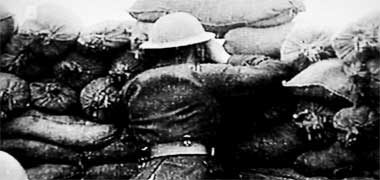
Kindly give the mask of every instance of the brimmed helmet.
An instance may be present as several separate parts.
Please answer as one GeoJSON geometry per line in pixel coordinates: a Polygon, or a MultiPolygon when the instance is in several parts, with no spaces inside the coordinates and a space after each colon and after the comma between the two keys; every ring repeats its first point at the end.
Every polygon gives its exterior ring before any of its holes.
{"type": "Polygon", "coordinates": [[[28,180],[27,175],[24,169],[21,165],[14,157],[7,153],[3,151],[0,151],[0,179],[15,180],[28,180]]]}
{"type": "Polygon", "coordinates": [[[160,49],[178,47],[196,44],[200,43],[205,42],[215,37],[215,33],[206,32],[203,27],[201,23],[195,17],[190,14],[181,12],[169,14],[158,19],[153,26],[150,32],[149,36],[149,40],[141,45],[140,48],[145,49],[160,49]]]}

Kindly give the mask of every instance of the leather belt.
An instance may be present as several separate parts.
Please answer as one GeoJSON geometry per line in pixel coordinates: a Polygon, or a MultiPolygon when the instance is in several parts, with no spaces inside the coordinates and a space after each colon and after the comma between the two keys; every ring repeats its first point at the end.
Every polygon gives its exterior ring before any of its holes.
{"type": "Polygon", "coordinates": [[[176,142],[170,143],[158,144],[152,147],[151,150],[151,158],[152,158],[177,155],[205,155],[207,154],[207,150],[205,146],[199,143],[194,142],[186,143],[185,142],[176,142]]]}

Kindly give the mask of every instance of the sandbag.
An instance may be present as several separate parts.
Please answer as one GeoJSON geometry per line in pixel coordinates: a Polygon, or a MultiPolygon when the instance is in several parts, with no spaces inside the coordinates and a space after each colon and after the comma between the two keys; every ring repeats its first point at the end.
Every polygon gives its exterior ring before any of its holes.
{"type": "Polygon", "coordinates": [[[66,84],[75,90],[79,92],[82,88],[93,80],[106,74],[108,68],[108,64],[103,61],[99,59],[93,58],[89,58],[75,52],[72,53],[63,59],[64,60],[54,65],[54,73],[56,78],[61,82],[66,84]]]}
{"type": "Polygon", "coordinates": [[[333,39],[333,47],[338,57],[343,60],[349,62],[356,61],[361,59],[366,61],[367,56],[375,56],[379,57],[380,51],[380,47],[378,41],[379,37],[380,21],[380,12],[379,11],[375,12],[372,12],[350,24],[340,32],[339,31],[333,39]]]}
{"type": "Polygon", "coordinates": [[[54,113],[61,113],[68,112],[73,109],[78,102],[78,96],[76,92],[72,89],[60,83],[51,81],[45,82],[36,82],[30,83],[31,99],[31,103],[33,107],[39,109],[54,113]]]}
{"type": "Polygon", "coordinates": [[[111,69],[110,69],[108,74],[112,77],[116,83],[120,84],[126,82],[126,81],[131,79],[136,75],[141,72],[147,69],[146,64],[145,62],[144,64],[142,59],[140,59],[136,58],[136,53],[127,51],[112,61],[111,69]]]}
{"type": "Polygon", "coordinates": [[[13,15],[6,9],[4,7],[0,6],[0,52],[2,52],[2,50],[5,45],[11,37],[13,35],[15,28],[13,15]]]}
{"type": "Polygon", "coordinates": [[[267,61],[276,61],[276,59],[274,59],[268,56],[262,55],[249,55],[239,54],[235,54],[231,56],[230,57],[228,60],[228,64],[230,64],[234,66],[255,66],[267,61]]]}
{"type": "Polygon", "coordinates": [[[84,149],[99,146],[104,146],[110,143],[118,131],[111,125],[102,125],[90,122],[78,117],[60,115],[51,115],[40,112],[39,111],[31,110],[5,124],[3,128],[4,135],[15,137],[25,136],[32,138],[59,145],[70,147],[84,149]]]}
{"type": "Polygon", "coordinates": [[[52,66],[53,65],[49,63],[43,62],[43,59],[37,57],[31,52],[29,47],[31,42],[30,38],[24,36],[19,34],[16,34],[11,38],[9,43],[7,43],[5,48],[0,57],[0,71],[14,74],[27,80],[31,80],[41,78],[48,75],[52,66]]]}
{"type": "Polygon", "coordinates": [[[236,166],[255,167],[281,167],[285,165],[289,165],[296,157],[300,153],[306,148],[306,142],[302,138],[298,137],[299,129],[296,125],[291,122],[286,123],[275,127],[269,131],[260,133],[253,133],[250,137],[245,139],[243,142],[238,144],[235,151],[236,155],[236,166]]]}
{"type": "Polygon", "coordinates": [[[369,56],[365,59],[359,60],[352,62],[346,62],[344,67],[344,71],[350,78],[354,85],[354,90],[358,95],[356,104],[372,106],[380,111],[380,106],[379,102],[380,96],[380,56],[376,57],[369,57],[369,56]]]}
{"type": "Polygon", "coordinates": [[[132,42],[131,47],[132,50],[134,50],[138,49],[140,45],[144,42],[148,41],[148,36],[149,38],[150,31],[152,28],[154,23],[145,22],[137,21],[133,29],[132,35],[131,38],[132,42]]]}
{"type": "Polygon", "coordinates": [[[293,95],[298,98],[300,98],[306,100],[318,102],[323,103],[327,103],[330,105],[337,107],[347,107],[352,105],[352,103],[343,98],[342,97],[332,93],[328,90],[321,86],[313,86],[305,87],[301,86],[303,87],[289,87],[288,89],[291,93],[293,95]]]}
{"type": "Polygon", "coordinates": [[[320,61],[311,65],[300,73],[287,82],[282,83],[285,87],[293,88],[300,95],[305,97],[310,96],[318,97],[320,99],[338,99],[330,96],[338,96],[342,98],[349,103],[354,103],[356,100],[357,93],[353,91],[353,84],[349,77],[344,73],[343,61],[336,59],[330,59],[328,60],[320,61]],[[328,93],[324,92],[320,92],[321,86],[324,90],[328,90],[328,93]]]}
{"type": "Polygon", "coordinates": [[[92,81],[87,85],[83,89],[80,94],[80,100],[81,106],[85,113],[90,117],[92,121],[100,123],[112,123],[117,122],[119,115],[117,112],[117,106],[120,101],[120,95],[119,90],[116,85],[114,80],[109,77],[102,77],[92,81]]]}
{"type": "Polygon", "coordinates": [[[130,43],[131,45],[130,39],[132,28],[132,24],[129,22],[110,21],[106,21],[92,26],[83,31],[80,36],[78,40],[79,47],[83,52],[93,54],[101,55],[106,53],[113,52],[121,48],[125,49],[130,48],[130,43]]]}
{"type": "Polygon", "coordinates": [[[80,163],[81,159],[81,154],[70,149],[51,144],[33,140],[23,139],[3,139],[1,143],[0,149],[7,152],[13,156],[21,162],[25,166],[38,165],[48,163],[54,163],[71,164],[75,165],[80,163]]]}
{"type": "Polygon", "coordinates": [[[328,178],[320,177],[306,177],[298,173],[294,170],[293,169],[279,168],[253,168],[246,170],[245,170],[238,173],[239,175],[239,179],[244,180],[329,180],[328,178]]]}
{"type": "Polygon", "coordinates": [[[25,108],[29,105],[30,92],[29,89],[27,82],[12,74],[4,73],[0,73],[0,122],[4,119],[8,118],[8,116],[15,112],[25,108]]]}
{"type": "MultiPolygon", "coordinates": [[[[377,147],[369,150],[361,151],[361,157],[360,157],[362,161],[362,165],[367,169],[365,170],[379,171],[380,163],[380,152],[379,143],[375,143],[377,144],[377,147]]],[[[374,176],[379,178],[379,174],[375,172],[376,173],[373,173],[374,176]]]]}
{"type": "Polygon", "coordinates": [[[64,8],[60,6],[47,3],[34,7],[30,8],[31,10],[27,20],[21,25],[19,29],[19,33],[32,39],[32,43],[30,45],[31,51],[35,54],[39,56],[47,57],[50,59],[55,60],[59,56],[65,53],[75,44],[80,32],[80,25],[79,18],[75,14],[64,8]]]}
{"type": "Polygon", "coordinates": [[[342,180],[375,180],[379,178],[365,177],[348,177],[350,178],[345,178],[342,180]]]}
{"type": "Polygon", "coordinates": [[[132,140],[129,140],[132,138],[125,138],[127,137],[123,135],[119,138],[118,138],[110,144],[103,148],[99,149],[94,149],[88,150],[83,152],[82,161],[86,166],[115,163],[136,162],[138,157],[139,157],[137,153],[138,151],[137,147],[132,140]]]}
{"type": "Polygon", "coordinates": [[[51,164],[46,164],[27,169],[26,172],[28,176],[29,180],[71,180],[69,179],[79,178],[81,172],[79,167],[69,165],[51,164]]]}
{"type": "Polygon", "coordinates": [[[343,131],[342,137],[340,139],[346,146],[350,146],[354,145],[364,151],[364,147],[368,148],[372,146],[378,147],[379,139],[379,126],[380,116],[378,112],[374,110],[367,106],[351,107],[342,109],[334,115],[333,122],[336,129],[343,131]]]}
{"type": "Polygon", "coordinates": [[[333,118],[336,112],[344,106],[339,106],[339,105],[320,102],[307,100],[302,100],[297,103],[296,111],[295,109],[293,116],[293,121],[302,129],[300,134],[299,132],[299,137],[302,137],[303,139],[307,139],[310,145],[310,148],[320,148],[324,147],[329,146],[336,141],[336,137],[337,135],[335,130],[333,126],[333,118]]]}
{"type": "Polygon", "coordinates": [[[224,49],[231,54],[257,54],[266,55],[274,57],[280,57],[280,52],[281,46],[287,35],[290,32],[294,25],[294,23],[289,23],[275,27],[263,28],[257,28],[245,27],[233,29],[227,32],[225,36],[225,40],[224,49]]]}
{"type": "MultiPolygon", "coordinates": [[[[239,163],[233,163],[236,149],[235,144],[241,144],[248,143],[253,139],[252,136],[261,136],[267,132],[271,131],[275,127],[280,126],[291,121],[295,106],[294,97],[288,95],[288,93],[281,86],[273,86],[273,87],[262,88],[262,95],[253,97],[249,96],[235,96],[227,98],[218,99],[220,104],[220,109],[222,120],[218,130],[219,133],[216,140],[216,155],[218,160],[223,161],[224,166],[231,166],[231,168],[235,168],[239,163]]],[[[245,154],[249,154],[249,148],[243,152],[240,158],[243,159],[245,154]]],[[[261,165],[263,157],[261,157],[257,165],[261,165]]],[[[254,164],[256,161],[249,161],[249,165],[254,164]]],[[[273,145],[275,149],[278,145],[273,145]]]]}
{"type": "Polygon", "coordinates": [[[379,82],[380,76],[380,58],[378,59],[377,59],[367,62],[367,69],[368,69],[367,73],[368,73],[370,77],[369,79],[370,79],[368,84],[366,84],[368,87],[367,92],[365,92],[367,97],[369,97],[366,99],[371,99],[372,103],[373,104],[376,109],[377,107],[379,114],[380,112],[380,105],[379,101],[380,97],[380,80],[379,82]]]}
{"type": "Polygon", "coordinates": [[[304,153],[297,157],[297,159],[295,162],[295,169],[299,172],[308,176],[315,176],[315,175],[332,177],[349,177],[355,171],[344,171],[344,168],[350,168],[355,166],[359,161],[357,154],[356,154],[350,150],[344,148],[341,144],[337,142],[328,148],[323,150],[317,151],[312,151],[304,153]]]}
{"type": "Polygon", "coordinates": [[[90,168],[86,171],[86,174],[83,179],[86,180],[106,180],[104,179],[111,180],[130,179],[131,177],[137,173],[137,164],[135,163],[124,163],[122,164],[106,164],[102,165],[94,166],[90,168]]]}
{"type": "Polygon", "coordinates": [[[297,24],[290,32],[286,37],[281,47],[281,60],[284,61],[291,62],[296,61],[300,58],[306,58],[306,64],[298,64],[298,68],[300,71],[304,69],[313,63],[318,61],[337,57],[332,47],[331,39],[333,35],[334,31],[327,27],[318,24],[318,25],[311,24],[309,21],[307,24],[297,24]]]}
{"type": "Polygon", "coordinates": [[[231,29],[245,26],[258,28],[275,26],[289,22],[296,16],[298,12],[302,12],[305,8],[302,1],[294,0],[273,0],[267,1],[253,0],[222,0],[196,0],[186,1],[164,0],[137,0],[129,10],[130,15],[140,21],[149,22],[155,22],[160,17],[166,14],[174,12],[186,12],[192,14],[199,19],[207,31],[215,32],[221,36],[226,32],[231,29]]]}

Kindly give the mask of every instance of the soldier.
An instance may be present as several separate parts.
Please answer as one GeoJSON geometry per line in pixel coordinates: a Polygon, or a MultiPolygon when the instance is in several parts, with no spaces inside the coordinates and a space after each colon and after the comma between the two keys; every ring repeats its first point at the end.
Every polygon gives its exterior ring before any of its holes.
{"type": "Polygon", "coordinates": [[[144,61],[150,61],[155,68],[146,71],[138,75],[124,86],[122,92],[123,107],[128,113],[128,127],[140,147],[147,155],[140,166],[139,172],[134,179],[206,179],[215,178],[211,176],[213,148],[216,132],[220,119],[219,98],[244,95],[258,95],[256,87],[264,88],[273,84],[280,84],[282,80],[292,77],[295,73],[291,65],[276,61],[269,60],[253,67],[228,65],[228,63],[247,60],[249,56],[231,56],[215,41],[213,33],[205,32],[200,22],[190,14],[184,13],[173,13],[160,18],[154,25],[149,36],[149,40],[140,46],[145,52],[144,61]],[[204,64],[208,58],[218,64],[204,64]]]}

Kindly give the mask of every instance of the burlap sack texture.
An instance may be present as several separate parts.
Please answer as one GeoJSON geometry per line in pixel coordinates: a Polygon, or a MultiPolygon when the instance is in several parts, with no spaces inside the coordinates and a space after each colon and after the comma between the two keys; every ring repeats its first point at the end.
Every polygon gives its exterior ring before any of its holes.
{"type": "Polygon", "coordinates": [[[309,150],[313,150],[318,149],[329,146],[336,141],[336,132],[333,126],[333,118],[336,112],[343,108],[348,106],[332,103],[328,103],[320,101],[314,100],[308,100],[305,98],[298,102],[297,108],[293,113],[292,120],[298,127],[302,129],[300,135],[303,139],[307,139],[309,146],[309,150]]]}
{"type": "Polygon", "coordinates": [[[46,76],[49,72],[51,63],[42,62],[44,58],[40,58],[36,57],[36,55],[32,53],[29,47],[33,40],[26,36],[19,34],[15,34],[5,46],[1,55],[0,56],[0,71],[10,73],[25,79],[26,80],[34,80],[46,76]]]}
{"type": "Polygon", "coordinates": [[[5,45],[11,36],[14,32],[15,27],[14,22],[13,15],[4,8],[0,6],[0,52],[2,52],[2,50],[5,45]]]}
{"type": "MultiPolygon", "coordinates": [[[[330,114],[328,119],[318,128],[320,132],[324,133],[328,132],[327,127],[331,125],[330,129],[334,135],[335,143],[331,145],[326,144],[317,149],[311,150],[300,155],[294,163],[298,172],[310,176],[321,175],[333,178],[340,178],[352,176],[362,176],[360,167],[369,170],[374,169],[373,162],[366,160],[367,156],[364,152],[370,152],[379,145],[374,141],[378,141],[376,130],[378,126],[378,113],[365,107],[363,111],[350,111],[357,108],[349,106],[355,105],[358,93],[354,88],[354,83],[350,80],[350,76],[345,72],[347,72],[344,60],[338,59],[328,59],[314,63],[293,78],[289,81],[284,83],[284,86],[291,88],[293,91],[298,88],[298,95],[304,98],[310,97],[321,100],[326,106],[334,105],[336,113],[330,114]],[[345,100],[346,102],[343,106],[339,105],[337,99],[330,98],[334,96],[342,97],[338,100],[345,100]],[[354,135],[356,139],[351,139],[354,135]],[[357,130],[361,133],[356,132],[357,130]]],[[[370,171],[371,176],[375,174],[370,171]]]]}
{"type": "MultiPolygon", "coordinates": [[[[118,179],[123,178],[128,174],[130,177],[137,167],[137,149],[134,144],[128,138],[127,131],[116,134],[114,139],[109,143],[102,146],[85,149],[77,148],[55,143],[49,143],[42,139],[37,140],[33,137],[27,138],[18,136],[18,137],[3,139],[0,145],[1,149],[9,153],[21,162],[26,169],[31,169],[48,164],[76,166],[80,166],[82,177],[90,178],[103,177],[102,174],[106,175],[109,178],[114,178],[118,179]],[[112,169],[116,170],[113,174],[112,169]],[[125,174],[121,172],[125,170],[125,174]]],[[[39,175],[48,175],[53,173],[47,170],[50,168],[44,167],[40,169],[39,175]]],[[[65,172],[58,168],[57,168],[56,172],[65,172]]]]}
{"type": "Polygon", "coordinates": [[[344,61],[346,65],[345,72],[357,82],[355,84],[359,90],[364,95],[359,98],[359,102],[363,98],[374,102],[366,102],[375,105],[379,110],[378,101],[380,94],[380,84],[379,80],[380,76],[380,45],[379,41],[380,23],[380,12],[372,12],[357,20],[352,23],[347,25],[341,32],[337,33],[333,40],[333,47],[336,52],[338,57],[344,61]]]}
{"type": "Polygon", "coordinates": [[[74,116],[54,115],[47,114],[37,111],[31,110],[18,117],[6,123],[3,127],[4,133],[3,132],[4,137],[21,137],[26,136],[31,137],[55,144],[82,149],[83,149],[105,145],[110,143],[117,133],[117,129],[112,125],[103,125],[87,121],[79,117],[74,116]]]}
{"type": "Polygon", "coordinates": [[[137,169],[136,164],[132,163],[120,163],[118,164],[109,164],[94,166],[86,170],[84,170],[79,167],[74,165],[56,164],[44,164],[27,170],[28,178],[31,180],[42,180],[63,179],[72,179],[95,180],[105,180],[103,179],[112,180],[129,179],[132,175],[136,173],[137,169]]]}
{"type": "Polygon", "coordinates": [[[287,122],[282,124],[281,124],[274,127],[268,131],[262,132],[257,133],[253,132],[242,141],[236,145],[236,149],[234,149],[234,166],[237,167],[249,168],[256,167],[282,167],[291,166],[291,162],[296,158],[298,154],[302,153],[307,147],[306,141],[303,137],[299,136],[300,130],[293,122],[287,122]]]}
{"type": "Polygon", "coordinates": [[[38,165],[52,163],[56,163],[69,164],[76,165],[81,159],[81,154],[71,149],[57,145],[35,140],[26,139],[18,138],[13,138],[9,139],[3,139],[1,143],[2,150],[8,152],[13,156],[19,160],[24,166],[24,168],[32,167],[38,165]]]}
{"type": "Polygon", "coordinates": [[[130,39],[132,28],[132,22],[114,21],[105,21],[87,28],[83,31],[79,37],[78,42],[79,48],[82,52],[90,54],[101,55],[108,55],[113,52],[113,53],[121,48],[130,48],[130,43],[131,45],[130,39]]]}
{"type": "Polygon", "coordinates": [[[379,123],[380,117],[379,112],[372,108],[368,106],[363,105],[359,106],[348,107],[350,108],[344,108],[335,114],[334,119],[334,128],[338,129],[341,133],[339,135],[338,140],[347,147],[359,149],[364,152],[370,149],[377,148],[379,147],[377,143],[379,139],[379,123]]]}
{"type": "Polygon", "coordinates": [[[309,66],[309,65],[318,61],[336,57],[333,49],[331,40],[334,33],[332,29],[319,24],[314,24],[308,22],[308,24],[297,24],[288,34],[281,46],[281,60],[284,61],[291,62],[299,60],[301,58],[307,58],[306,64],[299,64],[300,67],[298,68],[300,71],[309,66]]]}
{"type": "Polygon", "coordinates": [[[77,22],[79,18],[62,8],[49,4],[43,4],[33,8],[30,12],[30,16],[17,27],[17,30],[9,43],[4,47],[4,51],[0,58],[0,67],[1,71],[6,72],[13,73],[28,80],[35,80],[43,76],[49,76],[52,64],[74,46],[80,31],[80,23],[77,22]]]}
{"type": "Polygon", "coordinates": [[[0,39],[1,43],[0,70],[0,111],[1,115],[0,149],[9,153],[21,162],[23,166],[27,171],[30,179],[78,179],[86,177],[86,179],[116,179],[127,178],[132,175],[137,167],[135,163],[137,156],[133,154],[136,149],[129,139],[120,136],[120,129],[112,124],[102,124],[91,122],[91,118],[86,118],[81,110],[79,102],[79,94],[83,87],[96,78],[106,75],[112,62],[120,62],[129,67],[127,60],[119,56],[129,49],[129,27],[108,31],[103,29],[96,33],[108,32],[105,44],[100,44],[110,48],[103,50],[99,48],[101,58],[96,55],[84,56],[77,47],[79,32],[94,32],[92,28],[79,31],[81,25],[76,23],[77,17],[64,9],[43,5],[35,9],[35,14],[18,26],[18,31],[14,31],[13,17],[9,16],[0,7],[0,39]],[[112,57],[106,53],[115,49],[121,50],[112,57]],[[120,32],[124,36],[120,38],[116,34],[120,32]],[[73,57],[71,54],[79,55],[73,57]],[[53,74],[54,66],[56,70],[53,74]]]}
{"type": "Polygon", "coordinates": [[[336,53],[339,58],[345,61],[354,61],[360,59],[360,56],[367,55],[380,52],[379,40],[380,18],[380,12],[371,12],[365,16],[356,20],[352,23],[346,26],[342,31],[337,33],[333,38],[333,47],[336,53]]]}
{"type": "Polygon", "coordinates": [[[27,172],[29,180],[41,180],[62,179],[70,179],[79,178],[81,173],[80,168],[81,167],[71,165],[59,164],[44,164],[42,165],[28,169],[27,172]]]}
{"type": "Polygon", "coordinates": [[[27,107],[29,104],[30,93],[29,88],[27,82],[12,74],[4,73],[0,73],[0,121],[2,121],[7,118],[12,113],[19,111],[27,107]]]}
{"type": "Polygon", "coordinates": [[[142,61],[144,60],[138,58],[138,54],[132,51],[127,51],[122,54],[118,57],[113,60],[110,70],[108,71],[108,75],[112,77],[112,78],[116,83],[118,85],[123,85],[126,81],[131,79],[138,74],[148,68],[148,65],[142,61]]]}
{"type": "Polygon", "coordinates": [[[80,92],[84,86],[85,86],[93,80],[104,75],[106,75],[108,67],[112,62],[103,61],[103,59],[87,57],[73,50],[69,55],[65,57],[59,62],[54,65],[54,75],[58,81],[63,83],[69,86],[75,90],[80,92]]]}
{"type": "Polygon", "coordinates": [[[134,175],[137,173],[137,168],[136,164],[132,163],[117,163],[113,164],[107,164],[94,166],[90,168],[87,170],[83,179],[86,180],[103,180],[105,179],[110,180],[129,179],[134,175]]]}
{"type": "Polygon", "coordinates": [[[78,95],[73,89],[58,82],[50,81],[46,81],[44,82],[33,82],[29,84],[31,93],[31,101],[32,107],[54,113],[68,113],[73,110],[73,109],[78,103],[78,95]]]}
{"type": "Polygon", "coordinates": [[[279,26],[264,28],[259,28],[245,27],[233,29],[227,32],[225,36],[224,35],[225,40],[224,47],[229,54],[255,54],[271,56],[271,57],[278,58],[280,57],[280,50],[285,38],[290,31],[293,27],[295,23],[287,23],[279,26]]]}
{"type": "Polygon", "coordinates": [[[297,157],[295,164],[296,168],[297,166],[297,171],[306,175],[311,176],[319,175],[323,174],[337,178],[341,175],[339,171],[350,166],[358,165],[359,160],[357,155],[352,151],[343,147],[338,141],[328,148],[317,151],[309,151],[304,153],[297,157]]]}
{"type": "MultiPolygon", "coordinates": [[[[339,96],[343,98],[352,103],[355,102],[356,94],[352,91],[353,85],[349,78],[346,74],[344,70],[343,61],[339,59],[331,59],[327,60],[321,61],[311,65],[303,71],[297,75],[289,81],[282,84],[286,87],[299,88],[304,88],[306,89],[312,87],[322,87],[335,95],[339,96]]],[[[323,96],[328,96],[328,94],[317,92],[307,92],[305,91],[304,95],[309,94],[320,94],[323,96]]]]}
{"type": "Polygon", "coordinates": [[[81,27],[80,22],[80,18],[75,15],[68,10],[53,4],[46,3],[39,6],[35,7],[34,11],[29,18],[21,25],[19,29],[19,33],[23,35],[32,39],[32,41],[30,44],[30,48],[31,52],[35,54],[40,56],[49,58],[49,59],[58,57],[67,52],[75,44],[80,32],[81,27]]]}
{"type": "MultiPolygon", "coordinates": [[[[108,162],[102,162],[102,164],[98,164],[87,166],[87,173],[91,178],[102,177],[102,176],[98,174],[105,174],[103,175],[111,174],[113,168],[115,170],[116,174],[122,171],[126,172],[133,168],[126,168],[126,166],[123,168],[117,168],[122,167],[124,163],[120,163],[112,161],[111,159],[121,159],[126,156],[117,156],[122,154],[121,152],[125,153],[128,152],[121,147],[116,153],[112,152],[112,149],[120,147],[127,142],[112,143],[100,150],[100,149],[96,150],[90,147],[88,153],[86,153],[89,157],[88,161],[92,163],[102,161],[96,158],[99,158],[105,161],[111,160],[108,162]]],[[[47,143],[43,144],[36,143],[31,140],[21,139],[24,141],[28,141],[23,143],[15,139],[11,139],[9,143],[19,143],[17,149],[25,148],[25,151],[29,152],[29,153],[37,149],[43,149],[43,147],[48,147],[47,143]],[[29,151],[27,151],[29,147],[34,147],[29,151]]],[[[66,160],[71,161],[71,160],[76,161],[78,160],[74,159],[78,156],[69,153],[73,153],[66,149],[67,151],[60,149],[56,149],[56,152],[67,153],[68,157],[62,156],[62,159],[66,158],[66,160]]],[[[46,175],[52,173],[56,173],[53,171],[49,171],[50,167],[47,165],[42,168],[40,172],[46,172],[45,176],[46,175]]],[[[41,161],[40,164],[50,164],[56,162],[50,162],[54,160],[50,158],[49,162],[45,162],[41,161]]],[[[43,158],[44,153],[40,150],[41,151],[35,154],[41,153],[40,154],[38,158],[43,158]]],[[[66,176],[55,176],[60,180],[66,176]]],[[[54,168],[62,172],[66,170],[59,168],[54,168]]],[[[73,172],[77,172],[78,167],[73,168],[73,172]]],[[[52,155],[49,157],[60,157],[60,155],[52,155]]],[[[57,162],[57,164],[67,164],[64,162],[57,162]]],[[[57,142],[52,142],[56,147],[57,142]]],[[[48,146],[52,149],[55,149],[51,146],[48,146]]],[[[50,151],[47,153],[51,153],[54,151],[50,151]]],[[[107,177],[112,178],[112,175],[107,177]]],[[[83,174],[82,168],[81,173],[83,174]]],[[[59,167],[60,165],[56,166],[59,167]]],[[[69,178],[69,176],[66,177],[69,178]]]]}
{"type": "Polygon", "coordinates": [[[287,179],[296,180],[328,180],[328,178],[321,177],[317,177],[313,178],[306,177],[298,173],[293,169],[287,168],[253,168],[239,172],[239,179],[244,180],[285,180],[283,179],[289,180],[287,179]]]}
{"type": "Polygon", "coordinates": [[[80,100],[81,106],[86,115],[96,122],[103,123],[113,123],[118,122],[119,114],[115,106],[119,103],[120,99],[119,89],[116,85],[114,80],[110,77],[102,77],[92,81],[87,85],[83,88],[80,94],[80,100]]]}
{"type": "Polygon", "coordinates": [[[305,10],[305,8],[302,1],[296,0],[266,0],[268,1],[254,0],[203,0],[179,1],[173,0],[137,0],[133,6],[128,10],[131,15],[139,21],[148,22],[155,22],[160,17],[166,14],[174,12],[186,12],[192,14],[199,19],[206,29],[217,34],[221,38],[228,30],[240,27],[253,27],[257,28],[277,26],[291,21],[297,13],[305,10]]]}

